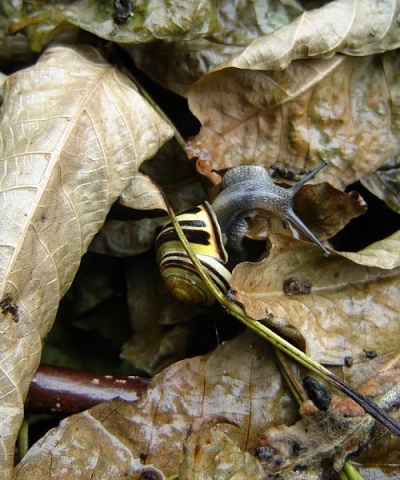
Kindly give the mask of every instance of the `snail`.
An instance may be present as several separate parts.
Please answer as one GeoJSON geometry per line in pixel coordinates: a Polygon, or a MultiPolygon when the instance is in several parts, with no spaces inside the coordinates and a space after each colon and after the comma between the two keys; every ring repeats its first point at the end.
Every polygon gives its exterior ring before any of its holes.
{"type": "MultiPolygon", "coordinates": [[[[221,291],[228,291],[231,272],[227,265],[228,261],[227,249],[234,258],[232,262],[230,257],[230,267],[243,260],[243,249],[241,244],[247,230],[246,217],[267,212],[293,224],[323,250],[325,256],[330,253],[295,213],[293,209],[293,200],[299,189],[328,164],[324,162],[290,188],[283,188],[273,182],[265,168],[259,165],[244,165],[233,168],[226,173],[223,179],[222,190],[211,205],[207,202],[178,215],[177,218],[195,253],[211,278],[221,291]]],[[[215,302],[215,298],[199,277],[180,241],[172,224],[168,222],[157,236],[156,243],[157,261],[165,284],[174,297],[187,303],[210,305],[215,302]]]]}

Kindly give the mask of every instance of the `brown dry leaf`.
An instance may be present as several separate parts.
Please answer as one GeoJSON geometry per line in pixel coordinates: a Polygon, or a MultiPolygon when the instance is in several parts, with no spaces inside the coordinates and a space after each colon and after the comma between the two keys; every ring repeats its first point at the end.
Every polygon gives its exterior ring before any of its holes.
{"type": "Polygon", "coordinates": [[[230,438],[242,450],[253,452],[259,435],[271,424],[292,423],[297,417],[297,408],[282,384],[281,376],[274,361],[268,344],[251,332],[246,332],[233,340],[225,343],[211,353],[176,363],[154,378],[150,387],[134,405],[117,400],[98,406],[63,421],[59,428],[51,430],[30,450],[16,469],[14,480],[41,480],[45,478],[72,479],[115,478],[123,474],[134,480],[139,478],[141,468],[152,465],[168,476],[176,474],[183,459],[182,445],[191,424],[197,418],[205,416],[228,416],[238,426],[231,429],[230,438]]]}
{"type": "Polygon", "coordinates": [[[187,323],[197,310],[196,306],[187,305],[174,299],[168,294],[165,286],[161,279],[154,257],[143,256],[128,261],[126,266],[127,294],[130,321],[133,332],[132,337],[122,347],[121,357],[129,361],[137,368],[144,370],[152,375],[158,373],[164,368],[175,362],[184,358],[187,350],[188,330],[187,323]]]}
{"type": "Polygon", "coordinates": [[[331,164],[318,174],[318,181],[325,180],[337,187],[342,187],[377,169],[385,160],[399,151],[399,116],[391,114],[398,109],[399,99],[396,89],[400,67],[400,58],[396,51],[381,55],[358,58],[337,55],[328,60],[310,59],[293,61],[284,71],[256,71],[231,68],[213,72],[199,80],[191,89],[188,96],[190,108],[203,124],[199,134],[188,142],[188,150],[191,157],[198,157],[197,168],[201,173],[212,177],[212,171],[224,169],[245,163],[273,164],[282,167],[289,165],[297,171],[310,170],[320,163],[321,157],[331,164]]]}
{"type": "Polygon", "coordinates": [[[365,360],[365,350],[372,350],[382,355],[397,349],[400,343],[398,323],[399,311],[400,267],[388,269],[390,254],[398,261],[398,233],[395,238],[378,242],[367,249],[365,257],[362,251],[355,253],[334,253],[328,259],[314,246],[279,235],[270,236],[271,248],[266,259],[257,263],[241,263],[234,270],[231,284],[233,298],[244,306],[247,314],[254,319],[262,320],[298,342],[313,359],[325,364],[342,365],[347,357],[352,357],[356,362],[365,360]],[[386,252],[381,262],[381,252],[386,252]]]}
{"type": "Polygon", "coordinates": [[[46,51],[35,66],[12,75],[7,79],[0,128],[1,142],[0,159],[0,311],[2,338],[0,360],[0,394],[2,401],[0,408],[1,441],[0,460],[3,470],[3,478],[7,478],[13,462],[14,443],[23,413],[23,401],[31,379],[39,362],[43,339],[51,326],[61,297],[70,286],[82,256],[91,240],[104,221],[109,208],[127,186],[142,162],[154,155],[162,143],[172,135],[172,130],[141,97],[132,83],[104,60],[94,49],[54,46],[46,51]]]}
{"type": "Polygon", "coordinates": [[[265,477],[262,467],[255,457],[246,452],[242,451],[231,439],[227,427],[230,423],[229,418],[212,416],[210,417],[203,417],[194,421],[191,427],[187,438],[184,443],[184,459],[179,472],[179,480],[197,480],[210,478],[215,479],[221,479],[239,480],[244,479],[263,480],[265,477]]]}
{"type": "MultiPolygon", "coordinates": [[[[352,219],[364,214],[367,210],[367,206],[362,197],[356,192],[345,193],[324,182],[325,183],[314,185],[306,185],[302,187],[296,195],[294,201],[294,210],[302,220],[320,240],[325,240],[331,238],[338,232],[352,219]]],[[[277,217],[272,217],[267,211],[264,217],[261,212],[257,216],[247,218],[248,228],[246,236],[256,240],[264,241],[273,233],[282,233],[286,235],[292,235],[294,232],[277,217]]],[[[299,238],[308,239],[305,235],[295,229],[299,238]]]]}

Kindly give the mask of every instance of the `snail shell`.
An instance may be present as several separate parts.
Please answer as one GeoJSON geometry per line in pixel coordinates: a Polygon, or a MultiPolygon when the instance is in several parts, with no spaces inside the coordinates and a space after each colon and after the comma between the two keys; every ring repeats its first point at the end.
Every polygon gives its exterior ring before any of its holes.
{"type": "MultiPolygon", "coordinates": [[[[156,243],[157,260],[162,277],[168,289],[174,297],[184,302],[193,304],[212,305],[215,301],[214,296],[201,279],[182,245],[172,224],[168,223],[157,236],[156,243]]],[[[210,277],[223,292],[228,291],[231,274],[225,265],[228,256],[223,244],[222,234],[215,214],[208,202],[204,203],[177,216],[178,220],[196,255],[210,277]]]]}

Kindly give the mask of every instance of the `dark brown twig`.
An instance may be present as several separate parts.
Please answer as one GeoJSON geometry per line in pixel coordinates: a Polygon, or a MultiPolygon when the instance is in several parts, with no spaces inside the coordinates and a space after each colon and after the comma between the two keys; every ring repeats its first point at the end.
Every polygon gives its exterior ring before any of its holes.
{"type": "Polygon", "coordinates": [[[33,378],[24,406],[28,410],[51,412],[61,412],[67,414],[80,412],[98,404],[118,397],[131,402],[136,401],[147,387],[151,380],[145,378],[133,376],[121,376],[101,375],[90,372],[67,368],[48,365],[41,365],[33,378]]]}

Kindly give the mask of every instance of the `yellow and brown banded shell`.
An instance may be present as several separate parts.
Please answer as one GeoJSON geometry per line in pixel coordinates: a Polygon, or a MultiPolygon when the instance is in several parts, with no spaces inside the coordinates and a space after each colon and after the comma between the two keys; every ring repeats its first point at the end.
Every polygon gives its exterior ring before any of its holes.
{"type": "MultiPolygon", "coordinates": [[[[168,289],[175,298],[187,303],[210,305],[215,302],[214,296],[201,279],[182,245],[172,224],[168,223],[159,234],[156,240],[157,261],[164,281],[168,289]]],[[[221,291],[228,291],[231,274],[225,265],[228,258],[223,244],[221,231],[214,212],[208,202],[204,203],[176,216],[193,250],[208,274],[221,291]]]]}

